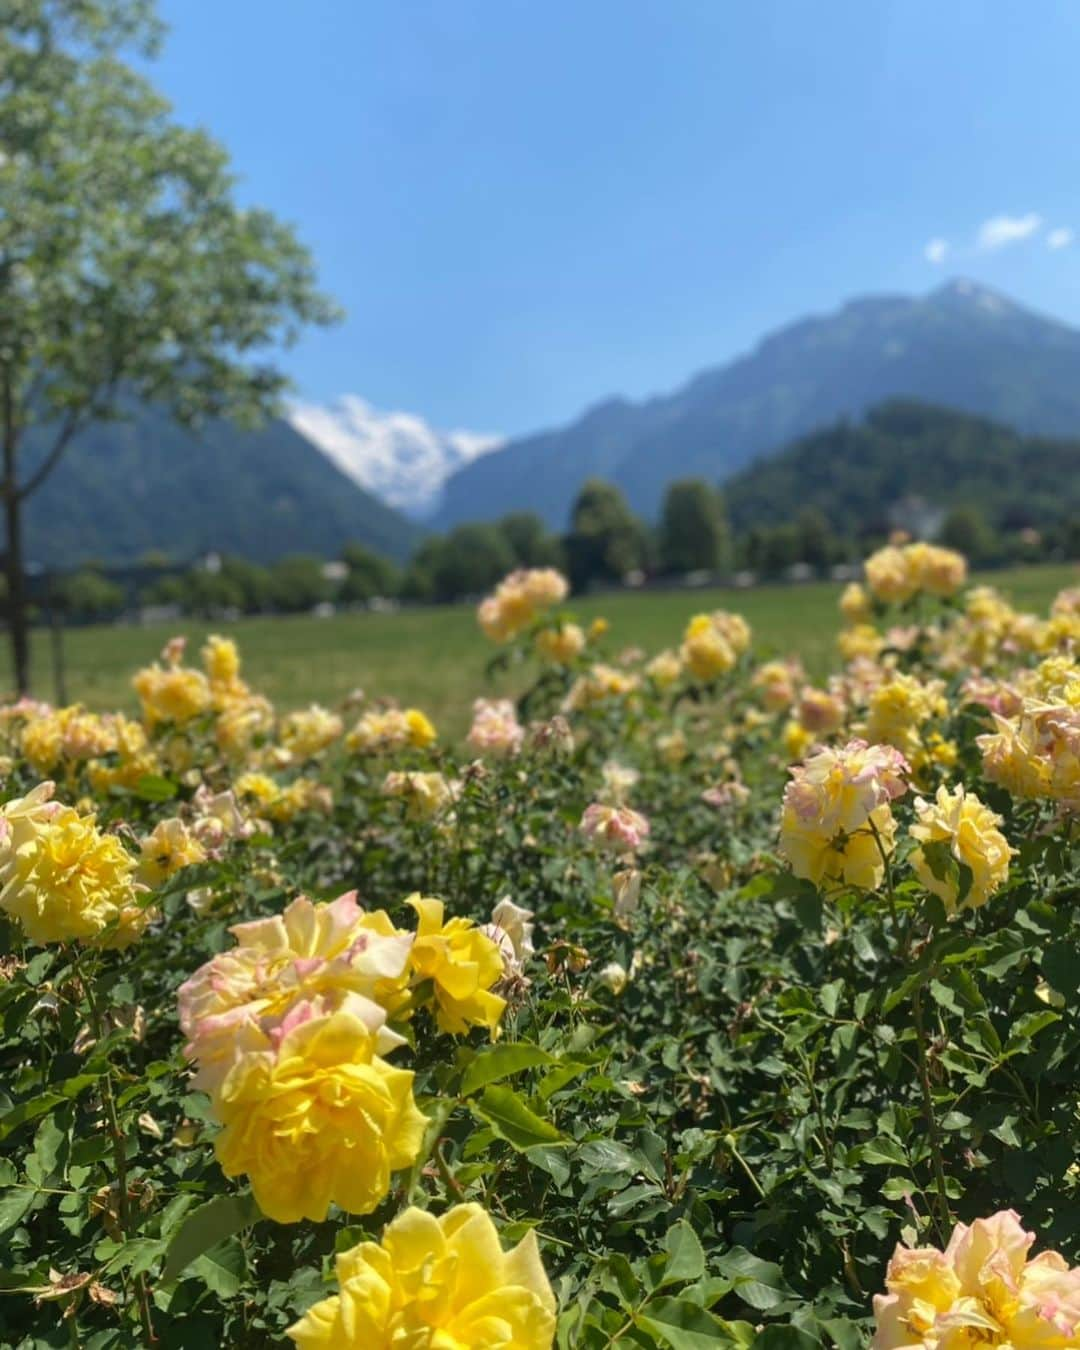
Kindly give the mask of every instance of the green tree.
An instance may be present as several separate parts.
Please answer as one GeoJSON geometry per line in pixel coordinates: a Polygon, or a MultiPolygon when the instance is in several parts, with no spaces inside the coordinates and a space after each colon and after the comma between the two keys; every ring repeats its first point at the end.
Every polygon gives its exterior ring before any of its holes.
{"type": "Polygon", "coordinates": [[[146,0],[22,0],[6,6],[0,36],[0,489],[4,507],[13,663],[20,692],[30,683],[23,553],[23,513],[26,502],[87,425],[120,415],[122,397],[159,402],[184,423],[221,415],[250,423],[274,409],[285,379],[265,361],[268,348],[293,339],[302,323],[330,321],[334,308],[316,291],[311,260],[290,230],[266,212],[237,206],[225,152],[203,132],[175,125],[168,105],[122,57],[126,50],[150,55],[161,32],[146,0]],[[27,463],[23,445],[30,429],[45,448],[27,463]]]}
{"type": "Polygon", "coordinates": [[[515,512],[502,517],[497,523],[497,527],[505,538],[512,552],[516,565],[524,567],[561,567],[563,563],[562,550],[558,539],[548,531],[541,517],[531,512],[515,512]]]}
{"type": "Polygon", "coordinates": [[[57,605],[65,614],[78,618],[97,618],[118,613],[124,608],[125,596],[122,588],[94,569],[86,568],[59,581],[54,588],[54,595],[57,605]]]}
{"type": "Polygon", "coordinates": [[[431,574],[435,599],[446,602],[482,594],[493,586],[515,566],[515,558],[503,533],[493,524],[471,524],[458,527],[445,536],[434,553],[431,574]]]}
{"type": "Polygon", "coordinates": [[[277,562],[270,571],[270,590],[272,601],[278,609],[289,613],[306,611],[329,598],[330,586],[323,574],[323,563],[319,559],[303,555],[291,555],[277,562]]]}
{"type": "Polygon", "coordinates": [[[728,533],[722,498],[714,487],[699,478],[671,482],[665,494],[659,530],[659,551],[661,568],[668,573],[683,573],[699,570],[714,571],[727,565],[730,559],[728,533]]]}
{"type": "Polygon", "coordinates": [[[247,613],[259,613],[269,608],[272,598],[272,585],[269,569],[241,558],[229,556],[222,560],[220,574],[235,590],[237,605],[247,613]]]}
{"type": "Polygon", "coordinates": [[[399,571],[392,563],[359,544],[349,544],[343,551],[343,559],[349,571],[341,587],[341,598],[348,602],[366,602],[379,597],[391,597],[397,595],[401,586],[401,577],[399,571]]]}
{"type": "Polygon", "coordinates": [[[616,486],[599,479],[590,479],[584,485],[573,507],[570,531],[564,542],[570,580],[575,592],[584,589],[594,580],[619,581],[628,573],[647,564],[649,551],[648,535],[644,525],[631,511],[622,493],[616,486]]]}
{"type": "Polygon", "coordinates": [[[943,523],[940,536],[941,543],[962,553],[974,564],[991,561],[995,550],[995,538],[980,508],[970,506],[953,508],[943,523]]]}
{"type": "Polygon", "coordinates": [[[830,523],[822,511],[815,507],[805,507],[797,514],[796,527],[798,538],[798,560],[821,572],[831,564],[838,551],[838,545],[830,523]]]}

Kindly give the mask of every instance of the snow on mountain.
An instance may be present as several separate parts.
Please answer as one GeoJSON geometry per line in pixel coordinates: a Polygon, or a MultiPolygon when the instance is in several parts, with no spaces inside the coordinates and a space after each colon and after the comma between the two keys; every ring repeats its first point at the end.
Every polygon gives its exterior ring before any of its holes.
{"type": "Polygon", "coordinates": [[[502,437],[461,430],[444,432],[430,426],[421,416],[399,411],[382,412],[357,395],[343,395],[334,404],[294,403],[289,410],[288,417],[293,427],[325,453],[348,476],[387,503],[416,518],[424,518],[439,506],[444,482],[457,469],[504,444],[502,437]]]}

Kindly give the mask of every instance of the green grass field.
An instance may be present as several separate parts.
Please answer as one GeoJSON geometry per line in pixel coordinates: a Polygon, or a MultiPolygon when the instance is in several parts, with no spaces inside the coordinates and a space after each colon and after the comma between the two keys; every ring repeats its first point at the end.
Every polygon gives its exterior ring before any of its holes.
{"type": "MultiPolygon", "coordinates": [[[[389,695],[424,708],[448,735],[461,733],[472,698],[490,691],[482,671],[493,650],[477,628],[472,607],[448,607],[387,614],[358,613],[323,619],[309,617],[244,619],[225,629],[240,643],[248,682],[285,708],[317,701],[332,706],[358,686],[370,695],[389,695]]],[[[817,583],[797,586],[767,586],[754,589],[628,593],[587,598],[572,607],[585,622],[602,613],[612,624],[607,644],[613,654],[630,645],[653,651],[678,644],[687,617],[701,610],[722,607],[740,610],[753,626],[758,656],[797,651],[811,672],[822,673],[833,659],[839,585],[817,583]]],[[[223,626],[185,621],[165,627],[102,626],[70,629],[64,637],[68,698],[98,709],[134,707],[129,678],[136,667],[152,660],[174,630],[187,634],[194,652],[208,633],[223,626]]],[[[1061,564],[999,572],[987,577],[1020,607],[1043,611],[1061,586],[1080,583],[1080,568],[1061,564]]],[[[48,634],[39,630],[33,637],[35,693],[54,698],[48,634]]]]}

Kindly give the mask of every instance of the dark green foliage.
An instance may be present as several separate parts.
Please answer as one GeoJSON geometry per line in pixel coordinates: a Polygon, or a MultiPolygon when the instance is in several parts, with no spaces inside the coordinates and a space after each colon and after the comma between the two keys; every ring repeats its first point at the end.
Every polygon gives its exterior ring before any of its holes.
{"type": "MultiPolygon", "coordinates": [[[[184,562],[208,551],[236,554],[257,562],[269,563],[289,552],[308,552],[332,559],[352,540],[388,558],[403,560],[417,541],[420,529],[346,478],[326,457],[283,420],[273,419],[254,431],[217,421],[186,430],[164,411],[145,405],[129,405],[125,420],[96,424],[79,435],[60,468],[27,503],[28,558],[52,568],[72,566],[91,556],[114,562],[134,560],[151,548],[184,562]]],[[[29,453],[42,442],[28,435],[29,453]]]]}
{"type": "Polygon", "coordinates": [[[842,423],[810,435],[774,457],[760,461],[728,481],[724,488],[729,511],[737,529],[792,521],[806,508],[814,508],[840,534],[881,535],[887,533],[897,508],[938,521],[949,508],[974,508],[993,526],[1012,529],[1058,521],[1080,509],[1080,441],[1056,441],[1022,436],[1005,426],[950,410],[899,400],[873,409],[860,424],[842,423]]]}
{"type": "Polygon", "coordinates": [[[672,482],[666,490],[659,529],[658,553],[661,570],[670,573],[683,573],[698,570],[714,571],[723,568],[729,562],[729,544],[723,498],[714,487],[699,478],[672,482]]]}
{"type": "Polygon", "coordinates": [[[648,562],[649,540],[645,527],[631,512],[622,493],[615,485],[592,478],[583,487],[574,505],[569,532],[564,541],[569,579],[575,591],[585,589],[591,582],[618,582],[633,570],[642,568],[648,562]]]}
{"type": "Polygon", "coordinates": [[[367,602],[377,598],[389,598],[397,595],[401,585],[401,577],[397,568],[391,563],[359,544],[349,544],[342,553],[342,560],[349,570],[339,592],[340,599],[346,603],[367,602]]]}

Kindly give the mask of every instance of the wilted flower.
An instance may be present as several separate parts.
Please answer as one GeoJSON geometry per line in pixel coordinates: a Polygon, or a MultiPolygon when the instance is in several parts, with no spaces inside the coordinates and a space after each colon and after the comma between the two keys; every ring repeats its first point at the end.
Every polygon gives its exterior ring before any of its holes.
{"type": "Polygon", "coordinates": [[[489,924],[482,930],[499,948],[507,975],[520,976],[528,959],[536,953],[533,944],[533,911],[518,906],[508,897],[503,897],[494,907],[489,924]]]}
{"type": "Polygon", "coordinates": [[[601,843],[616,852],[633,852],[641,848],[647,840],[650,832],[649,822],[644,816],[626,806],[615,806],[599,803],[593,803],[585,809],[579,828],[586,837],[601,843]]]}

